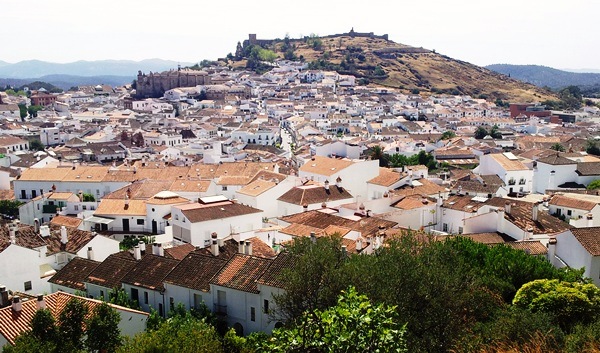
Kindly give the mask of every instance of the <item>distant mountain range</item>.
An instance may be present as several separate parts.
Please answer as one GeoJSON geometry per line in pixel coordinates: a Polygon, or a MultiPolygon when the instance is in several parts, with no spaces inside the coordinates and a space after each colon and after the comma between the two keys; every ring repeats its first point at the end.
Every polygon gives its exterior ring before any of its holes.
{"type": "Polygon", "coordinates": [[[120,60],[78,61],[70,63],[54,63],[36,60],[29,60],[16,63],[8,63],[0,60],[0,85],[22,86],[35,81],[41,81],[50,83],[65,90],[73,86],[86,85],[106,84],[116,86],[130,83],[136,77],[139,70],[146,72],[160,72],[172,69],[176,69],[178,65],[188,66],[194,63],[180,62],[158,59],[149,59],[140,61],[120,60]]]}
{"type": "Polygon", "coordinates": [[[486,66],[487,69],[506,75],[510,75],[510,77],[516,79],[533,84],[540,87],[549,87],[553,89],[560,89],[571,85],[583,87],[591,87],[600,85],[600,73],[593,73],[571,72],[538,65],[521,65],[499,64],[486,66]]]}

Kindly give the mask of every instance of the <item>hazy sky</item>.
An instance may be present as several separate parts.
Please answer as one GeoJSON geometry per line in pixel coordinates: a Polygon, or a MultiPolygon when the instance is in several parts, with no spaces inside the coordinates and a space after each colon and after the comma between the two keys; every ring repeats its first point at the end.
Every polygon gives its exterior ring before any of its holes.
{"type": "Polygon", "coordinates": [[[0,60],[11,62],[34,59],[56,62],[70,62],[80,60],[115,59],[137,60],[159,58],[187,62],[197,62],[203,59],[215,59],[235,51],[236,43],[247,38],[247,33],[256,33],[260,39],[282,38],[287,34],[295,38],[313,33],[321,35],[346,32],[353,28],[360,32],[386,33],[395,42],[431,49],[454,58],[480,65],[499,63],[544,65],[559,68],[585,68],[600,69],[600,38],[596,24],[600,9],[600,0],[506,0],[502,1],[448,0],[366,0],[303,0],[299,1],[249,0],[194,1],[114,0],[91,1],[75,0],[42,0],[12,1],[0,0],[0,60]]]}

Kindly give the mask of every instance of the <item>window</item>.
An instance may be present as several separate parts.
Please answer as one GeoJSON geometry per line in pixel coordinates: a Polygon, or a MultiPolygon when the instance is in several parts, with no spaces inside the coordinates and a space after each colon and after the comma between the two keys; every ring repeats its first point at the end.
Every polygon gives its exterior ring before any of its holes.
{"type": "Polygon", "coordinates": [[[169,300],[170,310],[173,311],[174,309],[174,298],[172,297],[171,296],[169,300]]]}
{"type": "Polygon", "coordinates": [[[146,291],[144,291],[144,304],[148,304],[149,303],[149,299],[148,292],[146,291]]]}
{"type": "Polygon", "coordinates": [[[458,227],[458,234],[463,234],[463,227],[458,227]]]}
{"type": "Polygon", "coordinates": [[[567,216],[571,216],[572,214],[572,210],[567,210],[567,216]]]}
{"type": "Polygon", "coordinates": [[[263,311],[264,313],[268,313],[269,311],[269,302],[266,298],[263,302],[263,311]]]}
{"type": "Polygon", "coordinates": [[[85,210],[83,211],[87,210],[87,206],[86,205],[82,205],[82,210],[85,210]]]}
{"type": "Polygon", "coordinates": [[[222,191],[227,191],[227,186],[222,186],[222,191]]]}
{"type": "Polygon", "coordinates": [[[24,289],[25,291],[29,291],[32,290],[32,283],[31,281],[28,281],[24,282],[24,289]]]}
{"type": "Polygon", "coordinates": [[[447,223],[443,223],[443,227],[442,231],[445,232],[449,231],[448,230],[448,226],[447,223]]]}
{"type": "Polygon", "coordinates": [[[144,219],[137,219],[137,225],[144,225],[144,219]]]}
{"type": "Polygon", "coordinates": [[[74,210],[77,211],[79,210],[79,205],[74,205],[74,210]]]}
{"type": "Polygon", "coordinates": [[[255,314],[255,309],[256,308],[252,307],[250,309],[250,320],[254,322],[255,320],[256,312],[255,314]]]}
{"type": "Polygon", "coordinates": [[[100,299],[104,299],[104,291],[102,290],[100,290],[100,299]]]}

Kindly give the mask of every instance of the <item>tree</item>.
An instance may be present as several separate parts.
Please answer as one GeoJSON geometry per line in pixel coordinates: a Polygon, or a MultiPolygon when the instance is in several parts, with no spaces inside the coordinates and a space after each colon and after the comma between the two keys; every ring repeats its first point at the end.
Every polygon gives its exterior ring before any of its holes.
{"type": "Polygon", "coordinates": [[[42,108],[44,107],[37,105],[30,105],[27,109],[28,112],[30,116],[35,117],[37,117],[37,112],[44,109],[42,108]]]}
{"type": "Polygon", "coordinates": [[[58,335],[58,329],[56,325],[56,321],[50,310],[46,309],[37,310],[31,322],[31,335],[41,341],[56,342],[58,335]]]}
{"type": "Polygon", "coordinates": [[[582,102],[582,98],[581,89],[577,86],[569,86],[559,91],[559,95],[563,108],[563,109],[574,110],[581,108],[582,102]]]}
{"type": "Polygon", "coordinates": [[[565,151],[565,147],[561,144],[559,143],[555,143],[549,148],[556,151],[563,152],[565,151]]]}
{"type": "Polygon", "coordinates": [[[221,342],[219,340],[219,336],[214,328],[202,320],[196,319],[188,312],[183,315],[177,315],[161,322],[155,330],[144,332],[137,335],[132,339],[128,339],[122,347],[118,349],[118,353],[149,352],[204,353],[222,352],[221,342]]]}
{"type": "Polygon", "coordinates": [[[120,321],[120,316],[118,312],[107,304],[104,302],[94,308],[92,316],[86,323],[87,330],[86,331],[87,336],[86,343],[87,348],[92,351],[109,352],[115,351],[122,343],[122,339],[120,335],[120,331],[118,325],[120,321]]]}
{"type": "Polygon", "coordinates": [[[294,267],[284,270],[282,276],[285,280],[285,292],[280,295],[274,295],[274,299],[277,304],[277,310],[273,313],[274,317],[287,321],[292,321],[300,317],[304,312],[322,309],[335,305],[338,295],[343,289],[348,287],[348,278],[343,275],[343,267],[346,259],[341,250],[341,238],[337,236],[317,237],[315,243],[308,237],[296,238],[288,248],[289,254],[293,259],[294,267]]]}
{"type": "Polygon", "coordinates": [[[496,125],[493,125],[490,131],[490,136],[495,139],[501,139],[502,137],[502,135],[499,129],[498,125],[494,124],[496,125]]]}
{"type": "Polygon", "coordinates": [[[586,145],[586,152],[593,155],[600,156],[600,148],[597,141],[593,139],[588,139],[586,145]]]}
{"type": "Polygon", "coordinates": [[[83,349],[84,324],[86,316],[88,313],[88,308],[84,301],[77,298],[72,298],[65,306],[61,312],[59,318],[59,324],[58,328],[61,339],[63,351],[77,351],[83,349]]]}
{"type": "Polygon", "coordinates": [[[367,296],[359,294],[353,286],[340,294],[336,305],[328,309],[305,313],[292,328],[276,329],[270,339],[265,342],[261,350],[272,352],[291,352],[295,351],[310,352],[403,352],[407,351],[404,336],[406,329],[394,307],[383,304],[374,305],[369,300],[367,296]]]}
{"type": "Polygon", "coordinates": [[[134,133],[131,138],[133,144],[137,146],[144,146],[144,140],[143,136],[141,132],[136,132],[138,133],[134,133]]]}
{"type": "Polygon", "coordinates": [[[441,140],[447,140],[456,137],[456,133],[450,130],[448,130],[444,132],[441,137],[441,140]]]}
{"type": "Polygon", "coordinates": [[[600,179],[596,179],[588,184],[587,189],[589,190],[593,190],[600,189],[600,179]]]}
{"type": "Polygon", "coordinates": [[[16,200],[0,200],[0,214],[5,215],[7,215],[11,217],[18,217],[19,215],[19,207],[24,203],[20,201],[16,200]]]}
{"type": "Polygon", "coordinates": [[[83,201],[84,202],[94,202],[95,200],[95,198],[93,194],[85,193],[82,195],[83,201]]]}
{"type": "Polygon", "coordinates": [[[569,329],[580,323],[590,323],[599,317],[600,303],[600,288],[591,283],[566,282],[555,279],[538,279],[525,284],[521,287],[515,296],[513,303],[516,307],[522,308],[534,312],[544,312],[554,315],[556,322],[565,329],[569,329]]]}
{"type": "Polygon", "coordinates": [[[388,165],[388,157],[385,153],[382,147],[378,145],[371,147],[370,156],[372,161],[373,160],[379,160],[379,166],[382,167],[387,167],[388,165]]]}
{"type": "Polygon", "coordinates": [[[25,104],[20,104],[18,105],[20,112],[20,117],[22,120],[27,117],[28,113],[27,108],[25,104]]]}
{"type": "Polygon", "coordinates": [[[37,151],[44,151],[45,147],[41,142],[39,139],[33,139],[29,141],[29,146],[30,150],[37,151]]]}
{"type": "Polygon", "coordinates": [[[475,134],[475,136],[473,136],[477,139],[482,139],[489,134],[488,133],[488,132],[484,127],[480,126],[476,129],[475,134]]]}

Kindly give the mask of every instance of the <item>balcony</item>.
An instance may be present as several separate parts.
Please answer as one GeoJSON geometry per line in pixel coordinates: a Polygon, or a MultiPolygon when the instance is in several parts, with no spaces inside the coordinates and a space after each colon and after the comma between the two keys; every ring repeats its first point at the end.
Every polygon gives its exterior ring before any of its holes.
{"type": "Polygon", "coordinates": [[[59,205],[43,205],[43,213],[46,214],[55,214],[57,210],[58,206],[59,205]]]}
{"type": "Polygon", "coordinates": [[[508,181],[508,185],[514,185],[516,184],[516,180],[515,179],[511,179],[508,181]]]}

